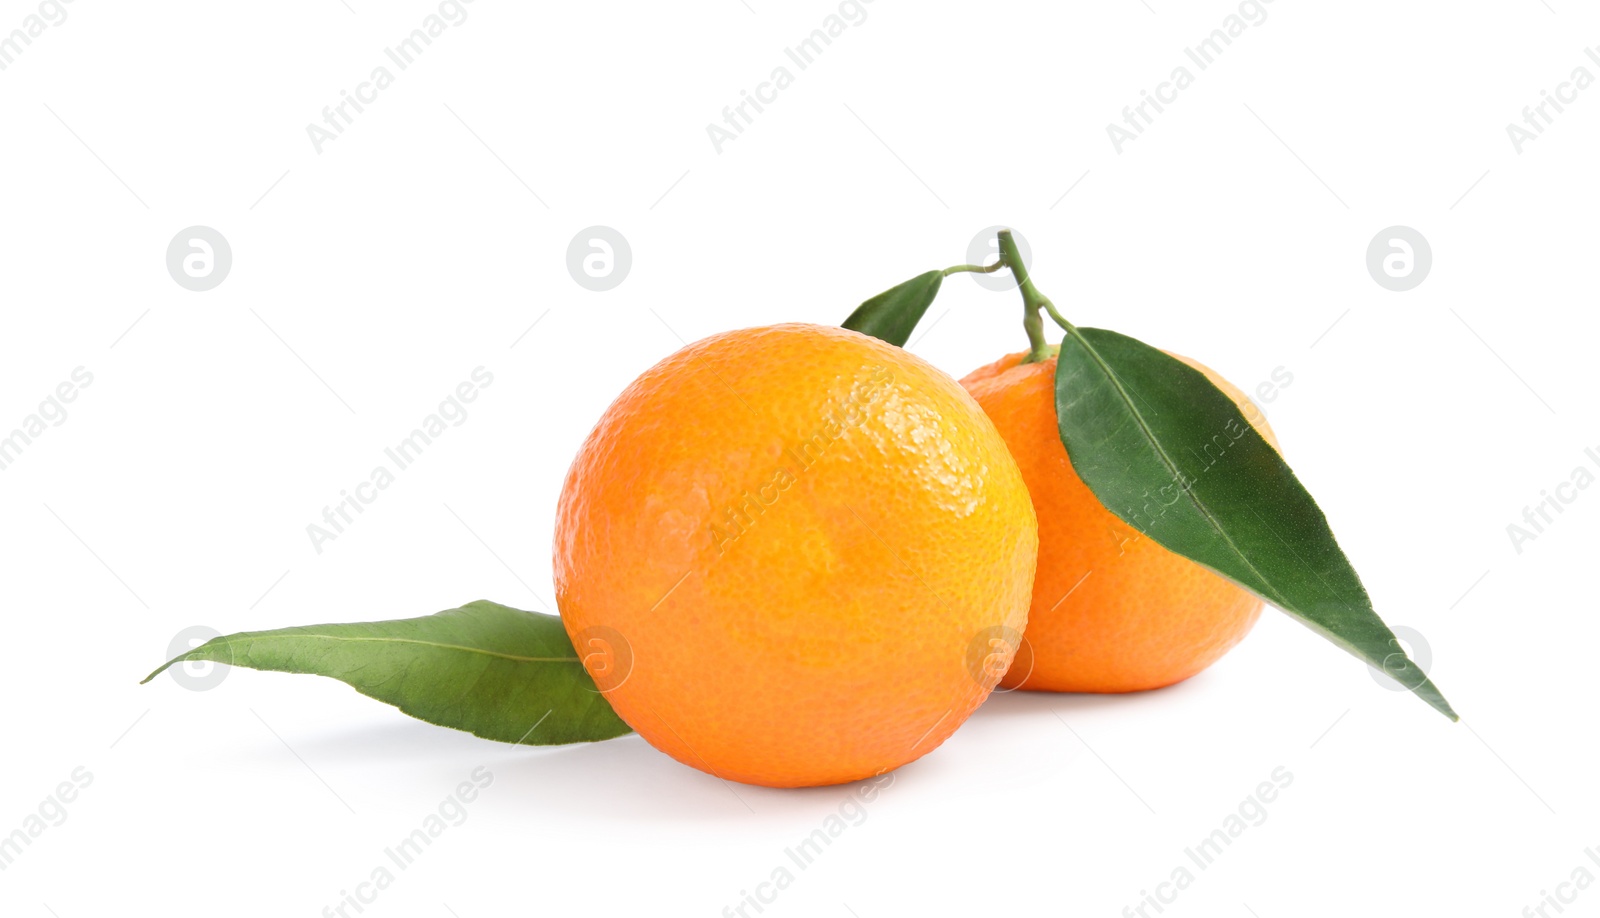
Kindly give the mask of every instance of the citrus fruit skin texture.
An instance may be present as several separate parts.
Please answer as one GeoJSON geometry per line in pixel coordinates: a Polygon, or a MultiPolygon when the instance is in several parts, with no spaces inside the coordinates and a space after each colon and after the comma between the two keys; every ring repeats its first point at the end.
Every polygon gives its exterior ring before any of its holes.
{"type": "MultiPolygon", "coordinates": [[[[1022,365],[1019,352],[973,372],[961,381],[997,426],[1019,464],[1038,513],[1040,548],[1025,650],[1000,684],[1005,687],[1054,691],[1116,693],[1158,688],[1186,680],[1213,663],[1245,637],[1258,618],[1264,603],[1243,588],[1146,537],[1105,508],[1077,475],[1058,434],[1054,395],[1056,358],[1022,365]]],[[[1278,443],[1262,415],[1240,391],[1197,361],[1173,355],[1201,372],[1239,405],[1243,414],[1275,448],[1278,443]]]]}
{"type": "Polygon", "coordinates": [[[881,774],[937,748],[984,699],[1010,663],[1018,641],[992,638],[1024,630],[1035,569],[1037,527],[1026,484],[994,426],[957,382],[915,356],[871,337],[839,328],[786,324],[717,334],[678,351],[636,379],[606,412],[582,447],[567,476],[558,507],[554,565],[558,606],[581,659],[618,714],[649,743],[684,763],[727,780],[781,787],[842,783],[881,774]]]}

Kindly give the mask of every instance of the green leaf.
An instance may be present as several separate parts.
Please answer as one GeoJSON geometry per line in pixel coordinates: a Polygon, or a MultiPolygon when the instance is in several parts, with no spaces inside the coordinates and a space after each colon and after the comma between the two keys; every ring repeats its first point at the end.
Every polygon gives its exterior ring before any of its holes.
{"type": "Polygon", "coordinates": [[[1450,719],[1459,719],[1441,693],[1412,661],[1376,612],[1352,565],[1340,549],[1320,508],[1276,451],[1250,425],[1233,401],[1196,369],[1135,339],[1103,329],[1079,328],[1068,333],[1058,354],[1056,404],[1060,434],[1077,474],[1110,511],[1162,545],[1228,577],[1304,623],[1360,659],[1388,673],[1450,719]]]}
{"type": "Polygon", "coordinates": [[[897,346],[904,346],[914,329],[936,297],[944,276],[942,271],[934,270],[920,275],[876,295],[865,301],[842,323],[842,327],[875,337],[897,346]]]}
{"type": "Polygon", "coordinates": [[[210,661],[264,670],[329,676],[421,720],[501,742],[546,745],[603,740],[629,733],[631,729],[616,715],[580,661],[559,617],[522,611],[483,600],[428,616],[385,622],[307,626],[220,636],[166,663],[141,681],[147,682],[177,662],[210,661]]]}

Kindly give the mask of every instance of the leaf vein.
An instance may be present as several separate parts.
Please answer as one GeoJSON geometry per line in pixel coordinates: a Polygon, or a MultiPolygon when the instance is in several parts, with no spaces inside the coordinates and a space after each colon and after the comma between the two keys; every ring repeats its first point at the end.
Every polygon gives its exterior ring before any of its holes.
{"type": "MultiPolygon", "coordinates": [[[[410,638],[341,636],[309,633],[266,635],[249,637],[241,636],[237,639],[219,638],[212,646],[232,646],[238,642],[254,643],[275,640],[303,640],[312,639],[342,642],[411,644],[439,649],[460,651],[504,659],[515,662],[581,662],[577,656],[563,657],[544,657],[515,655],[476,647],[410,638]]],[[[191,653],[196,653],[203,648],[198,648],[191,653]]]]}
{"type": "MultiPolygon", "coordinates": [[[[1075,326],[1069,332],[1081,345],[1111,382],[1115,390],[1129,408],[1129,412],[1147,441],[1168,470],[1174,481],[1182,482],[1184,476],[1149,427],[1120,378],[1089,341],[1075,326]]],[[[1229,535],[1207,505],[1194,495],[1191,488],[1182,488],[1184,495],[1228,546],[1268,589],[1278,605],[1288,608],[1289,604],[1276,587],[1229,535]]]]}

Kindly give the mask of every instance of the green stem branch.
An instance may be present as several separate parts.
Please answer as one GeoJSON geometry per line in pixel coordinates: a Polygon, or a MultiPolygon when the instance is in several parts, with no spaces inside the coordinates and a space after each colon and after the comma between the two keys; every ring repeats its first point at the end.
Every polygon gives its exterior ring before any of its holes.
{"type": "Polygon", "coordinates": [[[998,238],[1000,258],[998,263],[1009,267],[1018,284],[1024,303],[1024,326],[1030,342],[1030,352],[1023,358],[1023,363],[1038,362],[1053,356],[1054,351],[1045,337],[1041,310],[1049,314],[1054,321],[1069,333],[1075,331],[1075,327],[1060,314],[1049,299],[1039,292],[1033,283],[1010,230],[999,231],[998,238]]]}
{"type": "Polygon", "coordinates": [[[1004,260],[999,260],[988,265],[958,265],[949,267],[940,272],[946,277],[958,273],[992,273],[1006,266],[1004,260]]]}

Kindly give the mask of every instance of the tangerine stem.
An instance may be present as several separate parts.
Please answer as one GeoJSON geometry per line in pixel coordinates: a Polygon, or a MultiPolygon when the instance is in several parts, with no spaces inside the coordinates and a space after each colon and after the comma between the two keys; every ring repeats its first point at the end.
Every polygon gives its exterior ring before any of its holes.
{"type": "Polygon", "coordinates": [[[1024,327],[1030,342],[1030,350],[1021,363],[1038,362],[1053,356],[1054,352],[1044,335],[1041,309],[1048,313],[1054,321],[1069,333],[1075,329],[1056,309],[1049,298],[1040,293],[1033,283],[1010,230],[1005,228],[998,233],[1000,263],[1007,265],[1016,279],[1024,301],[1024,327]]]}

